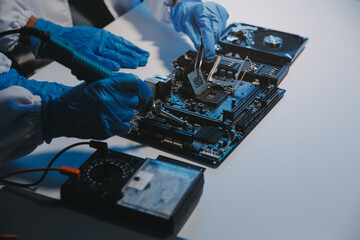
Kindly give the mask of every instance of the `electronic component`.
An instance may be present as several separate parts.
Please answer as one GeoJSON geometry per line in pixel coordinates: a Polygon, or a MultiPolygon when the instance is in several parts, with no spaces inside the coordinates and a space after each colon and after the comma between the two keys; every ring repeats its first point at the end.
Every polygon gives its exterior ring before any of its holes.
{"type": "Polygon", "coordinates": [[[223,48],[235,53],[237,53],[244,58],[247,56],[252,60],[273,65],[281,66],[292,63],[301,52],[303,50],[308,39],[297,35],[260,27],[242,23],[233,23],[226,29],[219,42],[219,45],[223,48]]]}
{"type": "Polygon", "coordinates": [[[144,81],[152,90],[152,95],[153,99],[156,99],[165,100],[171,97],[171,78],[169,77],[164,76],[160,75],[155,75],[154,77],[146,79],[144,81]]]}
{"type": "Polygon", "coordinates": [[[198,96],[202,94],[207,90],[207,86],[202,70],[201,71],[202,60],[204,49],[203,44],[201,44],[200,48],[196,56],[194,68],[194,70],[187,75],[191,86],[195,96],[198,96]]]}
{"type": "Polygon", "coordinates": [[[283,64],[283,62],[290,63],[301,51],[307,39],[288,34],[244,24],[235,23],[230,25],[223,35],[216,51],[217,56],[214,62],[201,61],[202,52],[189,51],[172,62],[175,69],[169,77],[171,81],[171,96],[166,98],[156,97],[162,101],[156,109],[158,113],[136,114],[132,122],[132,130],[125,137],[185,156],[191,159],[213,167],[219,166],[252,130],[280,100],[286,91],[277,87],[288,72],[290,65],[283,64]],[[291,39],[299,39],[299,44],[295,46],[287,37],[291,39]],[[264,36],[261,40],[262,48],[258,47],[259,36],[264,36]],[[289,61],[283,61],[285,57],[289,61]],[[161,110],[165,114],[159,114],[161,110]],[[201,81],[197,79],[200,75],[201,81]]]}
{"type": "Polygon", "coordinates": [[[228,95],[229,94],[224,91],[218,90],[209,88],[202,94],[195,99],[197,99],[205,103],[216,106],[217,107],[223,102],[227,99],[228,95]]]}
{"type": "MultiPolygon", "coordinates": [[[[242,76],[246,73],[246,78],[242,80],[254,82],[256,80],[266,85],[270,83],[277,87],[286,75],[289,69],[289,65],[279,66],[274,66],[258,62],[255,62],[250,60],[246,61],[236,57],[222,56],[219,64],[216,71],[209,80],[211,81],[220,82],[225,79],[230,79],[233,81],[225,81],[221,84],[234,85],[235,79],[237,73],[242,76]],[[240,66],[243,64],[243,67],[240,66]]],[[[221,51],[225,53],[225,49],[221,51]]]]}
{"type": "Polygon", "coordinates": [[[80,177],[78,181],[69,178],[61,187],[61,199],[68,202],[78,204],[103,211],[118,216],[120,222],[124,221],[133,226],[133,228],[145,231],[155,231],[159,233],[172,234],[180,230],[180,229],[196,205],[202,193],[204,181],[203,176],[204,168],[198,167],[161,156],[156,159],[144,159],[111,150],[97,150],[80,168],[80,177]]]}

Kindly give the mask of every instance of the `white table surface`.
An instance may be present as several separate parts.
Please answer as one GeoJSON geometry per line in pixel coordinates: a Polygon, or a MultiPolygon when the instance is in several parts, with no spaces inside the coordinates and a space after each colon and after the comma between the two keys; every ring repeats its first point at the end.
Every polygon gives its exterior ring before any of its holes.
{"type": "MultiPolygon", "coordinates": [[[[360,23],[360,0],[305,0],[301,1],[281,0],[255,0],[249,1],[221,0],[221,4],[226,7],[230,14],[229,22],[242,22],[310,37],[306,48],[293,65],[280,87],[286,89],[285,97],[279,103],[251,133],[218,169],[206,169],[204,192],[197,207],[178,235],[190,239],[208,239],[287,240],[291,239],[342,240],[360,240],[360,115],[359,111],[360,97],[360,23]]],[[[123,36],[151,53],[148,66],[133,70],[120,70],[135,73],[143,79],[158,74],[168,75],[172,69],[170,62],[192,48],[190,41],[181,34],[175,32],[171,26],[157,23],[146,6],[142,4],[106,27],[111,32],[123,36]]],[[[22,168],[44,166],[54,154],[64,147],[80,140],[68,138],[58,138],[47,144],[41,145],[31,154],[4,167],[1,172],[22,168]]],[[[176,156],[114,136],[107,141],[112,148],[142,157],[155,157],[160,154],[180,159],[176,156]]],[[[69,71],[54,62],[35,75],[34,79],[60,82],[70,85],[79,84],[69,71]]],[[[78,166],[93,152],[86,147],[80,147],[63,156],[56,165],[78,166]]],[[[59,187],[65,178],[52,173],[36,191],[54,197],[59,197],[59,187]]]]}

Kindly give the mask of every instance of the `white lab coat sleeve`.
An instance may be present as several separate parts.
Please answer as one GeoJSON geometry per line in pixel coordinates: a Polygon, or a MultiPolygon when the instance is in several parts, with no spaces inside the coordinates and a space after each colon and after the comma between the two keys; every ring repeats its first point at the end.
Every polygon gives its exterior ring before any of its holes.
{"type": "Polygon", "coordinates": [[[145,0],[152,12],[155,18],[159,21],[165,23],[171,23],[171,17],[170,12],[171,8],[174,4],[174,0],[145,0]]]}
{"type": "MultiPolygon", "coordinates": [[[[21,0],[0,0],[0,32],[17,29],[25,26],[29,18],[33,15],[31,11],[27,8],[21,0]]],[[[7,52],[13,50],[18,41],[19,34],[13,34],[0,38],[0,51],[7,52]]]]}
{"type": "Polygon", "coordinates": [[[0,52],[0,74],[5,73],[9,71],[12,63],[11,63],[10,59],[8,59],[5,55],[0,52]]]}
{"type": "Polygon", "coordinates": [[[41,116],[40,112],[41,106],[41,100],[39,96],[34,95],[24,88],[19,86],[13,86],[0,91],[0,110],[3,114],[0,115],[0,165],[6,162],[11,161],[28,154],[34,150],[37,146],[43,142],[41,127],[41,116]]]}
{"type": "MultiPolygon", "coordinates": [[[[0,165],[6,162],[14,160],[27,154],[33,151],[37,146],[43,142],[41,123],[41,97],[34,95],[25,88],[18,86],[13,86],[0,91],[0,165]]],[[[3,74],[6,74],[10,69],[11,62],[4,55],[0,53],[0,81],[3,74]]]]}

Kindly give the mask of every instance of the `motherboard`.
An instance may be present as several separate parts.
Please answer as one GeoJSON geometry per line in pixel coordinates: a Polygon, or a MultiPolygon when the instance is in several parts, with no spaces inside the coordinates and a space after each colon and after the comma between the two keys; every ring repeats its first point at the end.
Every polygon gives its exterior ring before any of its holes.
{"type": "MultiPolygon", "coordinates": [[[[284,96],[285,90],[277,87],[289,71],[290,63],[284,64],[278,63],[279,55],[285,55],[280,48],[287,45],[286,36],[298,36],[284,33],[277,38],[278,31],[258,29],[253,26],[236,23],[229,26],[216,47],[217,58],[212,61],[204,61],[201,51],[189,51],[173,61],[174,71],[168,76],[157,75],[144,81],[153,89],[154,109],[146,114],[138,112],[132,122],[132,128],[127,137],[154,147],[180,155],[209,166],[218,167],[266,115],[284,96]],[[256,39],[256,46],[261,45],[256,37],[258,32],[262,34],[264,49],[251,49],[251,44],[256,39]],[[276,60],[272,63],[267,52],[273,50],[276,60]],[[266,55],[266,61],[261,61],[261,50],[266,55]],[[252,51],[256,53],[255,58],[250,58],[252,51]],[[244,44],[250,45],[244,48],[244,44]]],[[[299,37],[304,40],[294,50],[299,55],[307,39],[299,37]]],[[[290,51],[287,46],[286,51],[290,51]]]]}

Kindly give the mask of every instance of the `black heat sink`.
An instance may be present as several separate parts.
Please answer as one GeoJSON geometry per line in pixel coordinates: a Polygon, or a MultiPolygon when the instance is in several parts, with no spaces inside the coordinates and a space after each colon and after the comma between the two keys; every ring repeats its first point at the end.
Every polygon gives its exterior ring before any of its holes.
{"type": "Polygon", "coordinates": [[[210,126],[203,126],[195,135],[195,139],[199,141],[199,142],[203,142],[213,144],[215,144],[223,137],[224,133],[216,127],[210,126]]]}

